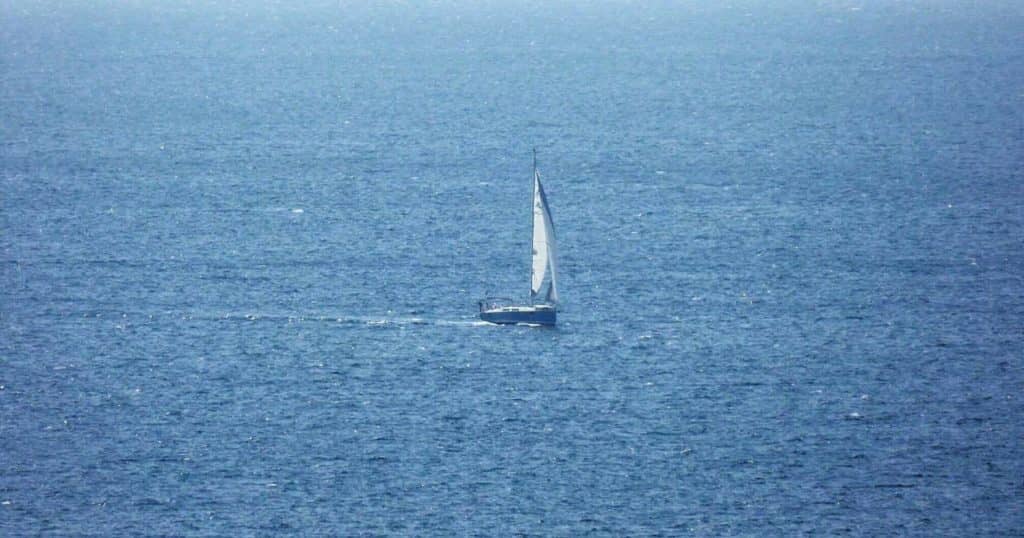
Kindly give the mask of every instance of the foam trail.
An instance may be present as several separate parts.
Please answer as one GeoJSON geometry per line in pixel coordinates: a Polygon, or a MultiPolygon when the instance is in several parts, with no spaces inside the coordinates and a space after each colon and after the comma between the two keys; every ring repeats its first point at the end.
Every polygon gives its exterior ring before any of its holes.
{"type": "MultiPolygon", "coordinates": [[[[317,323],[367,326],[376,327],[447,326],[478,327],[494,325],[475,318],[451,319],[441,319],[418,316],[402,316],[386,315],[382,316],[366,315],[357,315],[335,312],[294,312],[272,311],[239,311],[227,312],[205,311],[195,312],[182,311],[178,312],[166,312],[162,314],[181,319],[239,323],[269,323],[284,324],[317,323]]],[[[161,317],[161,314],[150,314],[149,318],[161,317]]]]}

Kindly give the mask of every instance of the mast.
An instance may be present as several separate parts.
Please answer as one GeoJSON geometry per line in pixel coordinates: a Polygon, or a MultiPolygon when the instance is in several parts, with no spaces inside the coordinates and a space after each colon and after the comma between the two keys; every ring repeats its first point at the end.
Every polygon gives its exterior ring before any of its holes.
{"type": "Polygon", "coordinates": [[[533,154],[533,192],[531,193],[530,214],[531,221],[533,224],[531,231],[531,242],[530,240],[531,253],[530,257],[531,263],[531,284],[529,296],[531,305],[537,294],[533,290],[532,282],[533,274],[533,258],[536,254],[536,250],[533,243],[533,238],[536,234],[536,221],[534,217],[534,206],[536,202],[537,194],[537,152],[535,147],[532,148],[533,154]]]}

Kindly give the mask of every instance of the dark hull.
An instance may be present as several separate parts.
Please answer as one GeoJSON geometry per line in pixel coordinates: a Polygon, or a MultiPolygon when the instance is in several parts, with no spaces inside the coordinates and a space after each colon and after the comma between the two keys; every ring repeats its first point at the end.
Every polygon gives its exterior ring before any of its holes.
{"type": "Polygon", "coordinates": [[[499,324],[526,324],[552,326],[556,324],[556,311],[553,309],[548,309],[525,311],[511,311],[496,309],[497,310],[481,311],[480,318],[484,321],[499,324]]]}

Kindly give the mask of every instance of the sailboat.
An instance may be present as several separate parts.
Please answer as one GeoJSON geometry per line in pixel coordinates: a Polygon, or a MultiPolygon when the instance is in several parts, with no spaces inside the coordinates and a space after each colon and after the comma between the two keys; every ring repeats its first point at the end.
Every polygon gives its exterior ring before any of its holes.
{"type": "Polygon", "coordinates": [[[553,326],[556,322],[558,296],[556,282],[556,255],[554,227],[550,211],[537,168],[536,150],[534,150],[533,166],[534,178],[533,202],[532,274],[529,304],[514,304],[510,299],[496,298],[487,298],[479,302],[480,318],[485,321],[500,324],[520,324],[553,326]]]}

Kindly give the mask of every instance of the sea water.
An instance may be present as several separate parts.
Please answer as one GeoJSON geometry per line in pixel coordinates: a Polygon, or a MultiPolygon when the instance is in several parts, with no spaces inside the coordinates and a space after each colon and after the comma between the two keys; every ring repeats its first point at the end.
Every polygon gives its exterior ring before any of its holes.
{"type": "Polygon", "coordinates": [[[390,4],[40,3],[14,0],[0,10],[0,530],[5,535],[867,535],[1012,535],[1024,528],[1024,13],[1016,2],[679,3],[574,5],[525,2],[390,4]],[[489,293],[526,298],[529,284],[533,148],[556,223],[561,303],[558,328],[498,327],[477,321],[476,301],[489,293]]]}

